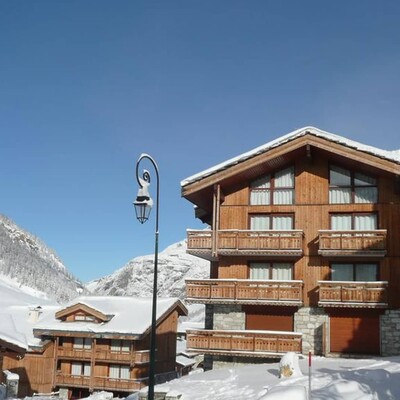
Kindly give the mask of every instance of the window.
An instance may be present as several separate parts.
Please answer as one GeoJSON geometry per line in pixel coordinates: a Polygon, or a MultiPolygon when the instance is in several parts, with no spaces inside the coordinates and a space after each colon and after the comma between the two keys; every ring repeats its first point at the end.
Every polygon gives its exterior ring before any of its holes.
{"type": "Polygon", "coordinates": [[[250,230],[293,230],[293,215],[287,214],[259,214],[257,215],[250,215],[250,230]]]}
{"type": "Polygon", "coordinates": [[[95,321],[95,317],[91,315],[80,314],[76,314],[74,317],[74,320],[77,321],[95,321]]]}
{"type": "Polygon", "coordinates": [[[71,375],[82,376],[90,376],[91,374],[91,367],[90,363],[74,362],[72,362],[71,365],[71,375]]]}
{"type": "Polygon", "coordinates": [[[250,279],[257,280],[292,280],[293,270],[293,264],[289,263],[272,263],[264,262],[266,263],[256,262],[251,262],[250,265],[250,279]]]}
{"type": "Polygon", "coordinates": [[[111,352],[130,352],[130,342],[126,340],[114,339],[112,339],[111,342],[111,352]]]}
{"type": "Polygon", "coordinates": [[[250,192],[250,205],[289,204],[294,204],[294,168],[290,167],[283,170],[279,171],[274,174],[269,174],[251,183],[250,192]]]}
{"type": "Polygon", "coordinates": [[[91,349],[91,342],[92,342],[90,338],[74,338],[73,347],[74,349],[78,349],[84,350],[91,349]]]}
{"type": "Polygon", "coordinates": [[[111,365],[109,368],[109,376],[110,378],[119,379],[130,379],[130,371],[129,366],[117,365],[111,365]]]}
{"type": "Polygon", "coordinates": [[[378,195],[377,186],[377,182],[375,178],[366,175],[358,172],[353,172],[337,166],[330,166],[329,179],[329,203],[332,204],[367,203],[376,203],[378,195]]]}
{"type": "Polygon", "coordinates": [[[378,268],[377,264],[365,263],[335,263],[331,265],[331,281],[378,281],[378,268]]]}
{"type": "Polygon", "coordinates": [[[377,214],[371,213],[366,214],[356,213],[352,214],[348,213],[349,214],[331,214],[331,229],[339,231],[342,230],[376,230],[378,225],[377,222],[377,214]]]}

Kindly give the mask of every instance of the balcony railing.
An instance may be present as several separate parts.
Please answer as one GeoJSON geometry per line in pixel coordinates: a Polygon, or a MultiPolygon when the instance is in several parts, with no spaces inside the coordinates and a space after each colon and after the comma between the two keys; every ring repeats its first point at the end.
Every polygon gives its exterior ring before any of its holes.
{"type": "Polygon", "coordinates": [[[82,349],[68,348],[60,346],[57,349],[57,353],[58,357],[64,357],[80,359],[91,359],[92,353],[92,349],[82,349]]]}
{"type": "Polygon", "coordinates": [[[358,230],[336,231],[332,230],[319,230],[319,254],[326,256],[347,256],[351,255],[358,256],[368,256],[383,257],[386,253],[386,244],[387,230],[368,230],[364,231],[358,230]]]}
{"type": "Polygon", "coordinates": [[[66,385],[76,387],[83,387],[93,389],[99,389],[122,390],[124,391],[129,390],[139,390],[146,385],[145,384],[144,380],[122,379],[118,379],[106,377],[95,377],[75,375],[56,373],[55,385],[66,385]]]}
{"type": "Polygon", "coordinates": [[[368,282],[344,281],[319,281],[319,305],[325,307],[353,307],[376,308],[384,308],[388,307],[387,288],[388,282],[384,281],[368,282]]]}
{"type": "Polygon", "coordinates": [[[225,303],[246,304],[294,305],[298,306],[303,303],[303,282],[298,280],[245,280],[223,279],[208,279],[204,280],[186,280],[186,300],[189,302],[207,304],[216,303],[221,304],[225,303]]]}
{"type": "Polygon", "coordinates": [[[252,357],[265,357],[278,356],[289,351],[294,352],[301,353],[302,349],[302,334],[294,332],[268,331],[236,331],[214,330],[187,330],[187,346],[188,350],[200,353],[209,354],[238,355],[252,357]]]}
{"type": "Polygon", "coordinates": [[[90,376],[79,375],[75,375],[67,374],[57,373],[55,377],[55,384],[58,385],[66,385],[80,387],[89,387],[90,385],[90,376]]]}
{"type": "Polygon", "coordinates": [[[200,230],[189,230],[187,233],[187,252],[194,255],[208,259],[215,258],[217,254],[224,255],[262,255],[285,256],[301,256],[303,252],[303,231],[297,230],[265,230],[261,231],[249,230],[220,230],[216,232],[200,230]],[[217,234],[215,244],[213,247],[213,234],[217,234]]]}
{"type": "Polygon", "coordinates": [[[136,380],[130,379],[118,379],[106,377],[93,377],[93,389],[98,389],[121,390],[139,390],[145,386],[144,382],[136,380]]]}

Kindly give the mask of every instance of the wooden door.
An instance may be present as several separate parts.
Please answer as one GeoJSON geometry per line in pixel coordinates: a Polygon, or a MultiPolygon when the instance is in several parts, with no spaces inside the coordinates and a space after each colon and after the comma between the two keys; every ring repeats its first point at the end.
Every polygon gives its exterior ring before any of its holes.
{"type": "Polygon", "coordinates": [[[334,352],[356,354],[380,354],[380,331],[379,314],[370,309],[369,312],[355,312],[351,310],[347,311],[344,310],[330,313],[330,351],[334,352]]]}
{"type": "Polygon", "coordinates": [[[284,331],[293,331],[294,323],[293,324],[295,308],[291,307],[276,307],[254,306],[245,306],[246,318],[246,330],[261,330],[284,331]]]}

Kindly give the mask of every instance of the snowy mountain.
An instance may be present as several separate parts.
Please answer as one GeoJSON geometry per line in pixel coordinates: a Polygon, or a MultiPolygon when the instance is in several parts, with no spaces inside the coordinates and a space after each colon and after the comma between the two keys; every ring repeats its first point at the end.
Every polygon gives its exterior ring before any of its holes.
{"type": "MultiPolygon", "coordinates": [[[[160,253],[158,259],[158,295],[162,297],[175,297],[184,298],[185,286],[185,279],[201,279],[209,277],[209,262],[193,256],[186,253],[186,241],[181,241],[170,246],[160,253]]],[[[152,296],[154,254],[135,258],[130,261],[123,267],[112,274],[91,282],[86,286],[90,291],[98,294],[111,295],[152,296]]]]}
{"type": "Polygon", "coordinates": [[[38,291],[44,292],[49,298],[61,303],[78,296],[78,291],[84,291],[82,284],[74,277],[68,271],[56,254],[35,236],[17,226],[12,220],[0,214],[0,276],[9,278],[15,283],[26,286],[38,291]]]}

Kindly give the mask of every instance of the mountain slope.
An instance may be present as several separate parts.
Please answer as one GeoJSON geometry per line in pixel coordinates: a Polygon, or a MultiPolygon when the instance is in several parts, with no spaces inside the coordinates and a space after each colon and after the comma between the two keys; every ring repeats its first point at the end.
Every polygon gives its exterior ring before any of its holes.
{"type": "MultiPolygon", "coordinates": [[[[158,259],[158,295],[165,297],[175,297],[184,298],[185,286],[185,278],[201,279],[209,277],[209,262],[193,256],[186,253],[186,241],[181,241],[170,246],[160,253],[158,259]]],[[[98,294],[113,295],[152,296],[154,254],[138,257],[130,261],[123,267],[112,274],[91,282],[86,286],[90,291],[98,294]]]]}
{"type": "Polygon", "coordinates": [[[0,215],[0,274],[9,278],[18,283],[40,291],[45,293],[49,298],[61,303],[69,300],[77,296],[79,291],[83,290],[82,284],[75,278],[68,271],[56,254],[37,238],[28,232],[19,227],[7,217],[0,215]]]}

